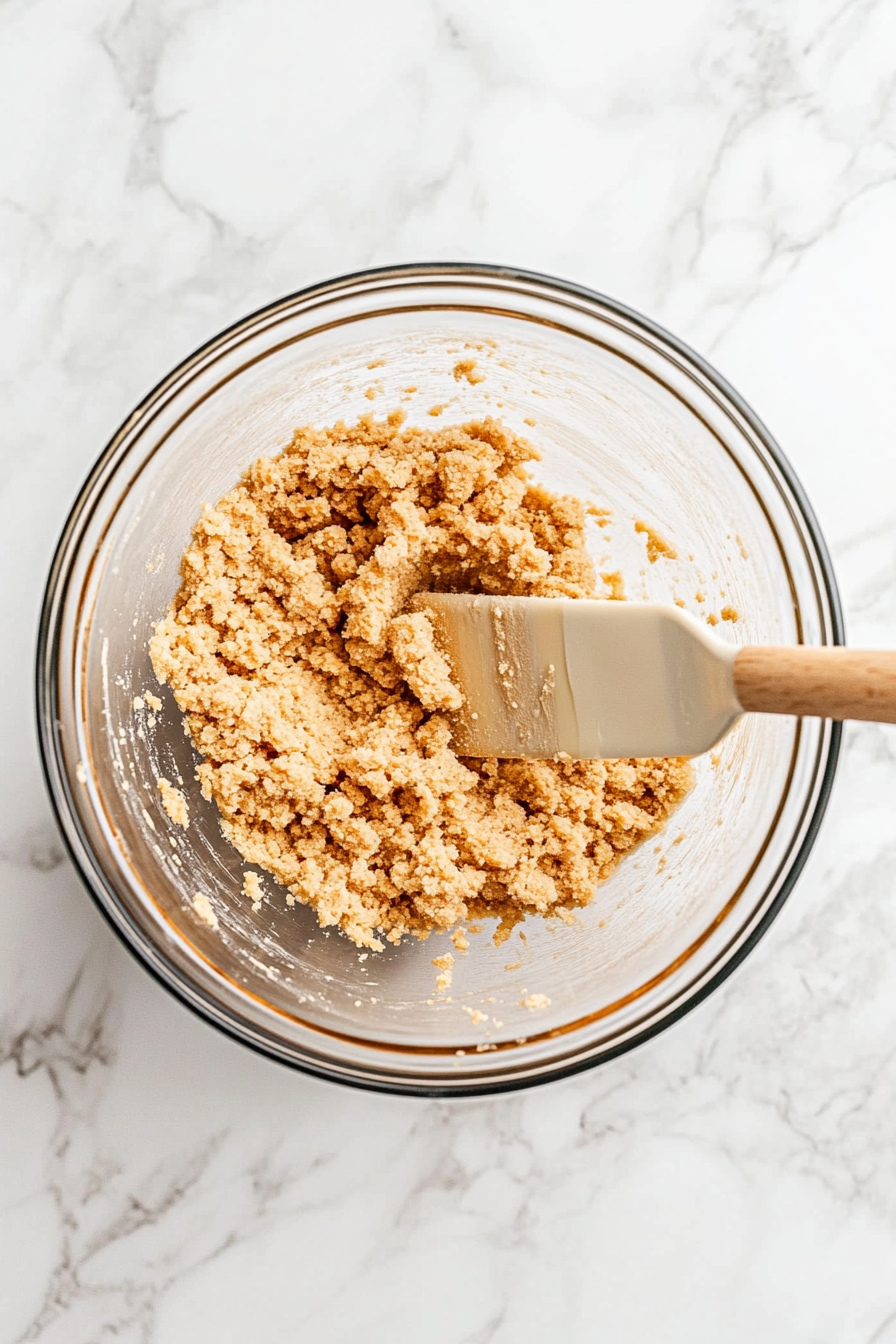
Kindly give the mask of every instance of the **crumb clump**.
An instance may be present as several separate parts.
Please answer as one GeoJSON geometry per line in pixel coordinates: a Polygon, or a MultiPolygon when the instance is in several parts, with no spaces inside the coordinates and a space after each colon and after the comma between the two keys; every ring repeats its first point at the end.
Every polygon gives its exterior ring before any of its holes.
{"type": "Polygon", "coordinates": [[[549,1007],[551,1003],[550,997],[542,993],[536,993],[529,995],[520,1001],[520,1006],[532,1011],[540,1010],[549,1007]]]}
{"type": "Polygon", "coordinates": [[[181,791],[164,778],[159,778],[157,782],[163,808],[172,822],[185,830],[189,824],[189,809],[186,799],[181,791]]]}
{"type": "Polygon", "coordinates": [[[595,571],[586,547],[586,506],[578,499],[554,495],[533,481],[527,466],[539,457],[533,446],[493,419],[435,429],[407,428],[399,411],[385,419],[298,430],[284,452],[256,462],[214,508],[206,506],[182,562],[180,591],[150,643],[154,671],[171,687],[202,760],[197,772],[204,795],[218,805],[223,829],[244,859],[267,871],[288,889],[287,901],[313,906],[322,926],[338,926],[362,948],[451,928],[470,919],[498,917],[503,938],[522,918],[585,905],[625,853],[661,827],[691,785],[690,767],[684,760],[537,761],[458,758],[444,711],[454,690],[423,620],[405,611],[414,592],[432,590],[578,598],[598,596],[595,571]]]}
{"type": "Polygon", "coordinates": [[[458,928],[451,933],[450,937],[455,948],[459,953],[464,954],[469,950],[470,944],[467,935],[467,931],[462,928],[458,928]]]}
{"type": "Polygon", "coordinates": [[[652,564],[656,563],[658,559],[663,558],[673,560],[678,558],[677,550],[644,521],[639,520],[634,523],[635,532],[645,536],[648,560],[652,564]]]}
{"type": "Polygon", "coordinates": [[[475,385],[485,381],[485,374],[477,369],[477,363],[475,359],[466,359],[458,362],[453,369],[454,380],[459,381],[465,378],[470,385],[475,385]]]}
{"type": "Polygon", "coordinates": [[[446,659],[436,647],[433,628],[427,616],[419,612],[396,617],[389,626],[388,647],[406,683],[426,710],[457,710],[463,705],[463,696],[451,679],[451,670],[446,659]]]}
{"type": "Polygon", "coordinates": [[[437,992],[443,993],[452,987],[454,958],[453,954],[447,953],[442,956],[433,959],[432,964],[440,972],[437,978],[436,985],[437,992]]]}
{"type": "Polygon", "coordinates": [[[192,900],[192,907],[198,918],[210,928],[217,929],[219,924],[217,916],[207,895],[203,893],[197,893],[192,900]]]}
{"type": "Polygon", "coordinates": [[[614,571],[612,572],[603,572],[600,576],[601,580],[605,585],[608,591],[605,595],[609,600],[620,601],[626,600],[624,588],[624,579],[621,571],[614,571]]]}
{"type": "Polygon", "coordinates": [[[246,897],[251,903],[253,912],[260,911],[262,905],[263,893],[260,880],[257,874],[251,871],[244,874],[243,883],[243,890],[246,897]]]}

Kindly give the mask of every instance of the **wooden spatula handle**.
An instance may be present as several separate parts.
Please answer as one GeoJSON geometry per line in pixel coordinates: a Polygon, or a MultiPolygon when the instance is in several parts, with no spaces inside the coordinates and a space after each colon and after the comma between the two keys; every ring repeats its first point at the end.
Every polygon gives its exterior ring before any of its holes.
{"type": "Polygon", "coordinates": [[[896,723],[896,651],[861,651],[837,647],[743,647],[734,660],[735,691],[745,711],[790,714],[896,723]]]}

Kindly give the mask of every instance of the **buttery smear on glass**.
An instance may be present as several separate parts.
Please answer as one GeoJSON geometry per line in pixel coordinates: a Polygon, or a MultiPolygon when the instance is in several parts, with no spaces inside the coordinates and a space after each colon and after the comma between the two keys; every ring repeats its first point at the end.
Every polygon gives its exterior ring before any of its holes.
{"type": "Polygon", "coordinates": [[[527,466],[539,458],[532,445],[492,418],[430,431],[406,426],[401,411],[385,419],[297,430],[287,450],[256,462],[214,508],[205,507],[183,560],[181,589],[150,644],[158,680],[170,684],[202,761],[197,770],[204,794],[219,807],[223,829],[244,859],[266,870],[287,888],[287,901],[312,905],[322,925],[337,925],[359,945],[376,949],[409,933],[422,937],[473,918],[498,917],[500,939],[525,915],[561,915],[586,904],[623,855],[661,827],[692,783],[685,760],[502,760],[461,757],[453,750],[448,715],[461,701],[426,615],[406,610],[415,592],[436,591],[578,598],[603,596],[586,545],[587,508],[579,499],[552,494],[535,482],[527,466]]]}

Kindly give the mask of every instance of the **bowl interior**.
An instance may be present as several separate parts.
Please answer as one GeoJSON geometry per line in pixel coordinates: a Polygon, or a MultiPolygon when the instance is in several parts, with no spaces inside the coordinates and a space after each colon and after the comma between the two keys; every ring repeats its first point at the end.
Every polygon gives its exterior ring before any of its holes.
{"type": "Polygon", "coordinates": [[[591,545],[600,574],[621,574],[627,598],[679,602],[735,642],[829,642],[832,618],[806,522],[790,486],[751,423],[702,370],[659,338],[608,310],[537,294],[526,302],[485,285],[459,284],[447,296],[438,285],[398,285],[364,296],[338,294],[317,305],[282,305],[252,320],[182,367],[126,425],[81,517],[60,624],[60,717],[70,720],[62,753],[70,783],[70,805],[99,896],[130,940],[210,1016],[282,1057],[340,1076],[453,1087],[555,1071],[566,1059],[599,1056],[677,1009],[749,938],[775,899],[807,832],[830,742],[823,724],[757,716],[742,721],[713,754],[696,760],[696,786],[664,831],[625,860],[571,925],[531,918],[497,948],[488,922],[460,955],[444,934],[367,955],[302,907],[287,908],[283,891],[265,874],[266,901],[256,913],[241,892],[246,866],[221,833],[215,806],[202,799],[194,774],[196,758],[171,693],[156,684],[146,644],[177,588],[179,562],[203,502],[216,502],[253,458],[278,452],[297,427],[404,410],[410,423],[437,425],[493,415],[532,440],[543,456],[533,472],[544,484],[609,509],[610,523],[592,528],[591,545]],[[191,823],[183,832],[161,810],[158,777],[178,782],[189,800],[191,823]],[[656,530],[677,552],[651,563],[638,521],[656,530]],[[455,953],[452,989],[439,995],[433,957],[455,953]],[[219,921],[213,930],[196,916],[191,901],[206,893],[219,921]],[[458,360],[473,358],[483,381],[454,377],[458,360]],[[133,707],[146,690],[163,701],[159,713],[133,707]],[[534,993],[550,1001],[536,1012],[521,1005],[534,993]]]}

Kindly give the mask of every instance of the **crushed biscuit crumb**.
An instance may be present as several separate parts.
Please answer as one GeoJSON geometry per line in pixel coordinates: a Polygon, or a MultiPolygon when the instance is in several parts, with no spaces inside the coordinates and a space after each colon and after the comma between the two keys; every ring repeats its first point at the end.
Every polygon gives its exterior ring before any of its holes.
{"type": "Polygon", "coordinates": [[[197,893],[192,900],[192,908],[200,920],[212,929],[218,929],[218,918],[207,895],[203,893],[197,893]]]}
{"type": "Polygon", "coordinates": [[[245,860],[272,874],[293,900],[313,907],[322,926],[337,926],[363,948],[497,916],[496,945],[505,940],[522,918],[584,905],[625,854],[663,825],[692,783],[687,761],[481,760],[456,756],[444,711],[453,690],[447,664],[438,664],[425,617],[405,613],[411,595],[428,589],[577,598],[597,596],[596,574],[586,545],[586,505],[537,485],[526,467],[539,456],[533,446],[493,419],[429,430],[405,427],[401,411],[385,419],[298,430],[279,456],[259,459],[217,506],[204,509],[182,563],[180,591],[149,644],[154,670],[171,687],[201,761],[196,771],[203,793],[217,804],[225,833],[245,860]]]}
{"type": "Polygon", "coordinates": [[[432,625],[427,616],[421,613],[399,615],[390,622],[387,645],[407,684],[426,710],[458,710],[463,705],[463,696],[451,680],[450,668],[443,654],[437,649],[432,625]]]}
{"type": "Polygon", "coordinates": [[[433,959],[431,964],[441,971],[436,982],[437,992],[442,993],[446,992],[452,986],[454,958],[451,953],[447,953],[442,956],[433,959]]]}
{"type": "Polygon", "coordinates": [[[256,912],[261,909],[264,892],[259,878],[256,873],[249,871],[244,874],[243,881],[243,890],[246,897],[252,904],[253,911],[256,912]]]}
{"type": "Polygon", "coordinates": [[[465,378],[469,384],[474,385],[485,381],[485,374],[477,370],[477,365],[475,359],[466,359],[458,362],[453,369],[453,376],[457,382],[465,378]]]}
{"type": "Polygon", "coordinates": [[[657,533],[651,526],[640,520],[636,520],[634,526],[635,532],[645,536],[649,563],[654,564],[660,558],[677,559],[678,555],[677,550],[657,533]]]}
{"type": "Polygon", "coordinates": [[[158,778],[157,783],[161,798],[163,808],[171,820],[177,825],[185,829],[189,823],[189,811],[187,802],[183,794],[167,780],[163,778],[158,778]]]}
{"type": "Polygon", "coordinates": [[[547,1008],[551,1002],[550,998],[544,994],[539,993],[529,995],[520,1001],[520,1006],[532,1011],[547,1008]]]}
{"type": "Polygon", "coordinates": [[[622,573],[619,571],[603,572],[600,575],[601,580],[606,586],[609,591],[607,595],[611,600],[621,601],[625,600],[624,582],[622,573]]]}

